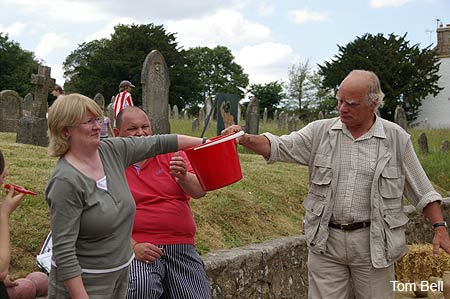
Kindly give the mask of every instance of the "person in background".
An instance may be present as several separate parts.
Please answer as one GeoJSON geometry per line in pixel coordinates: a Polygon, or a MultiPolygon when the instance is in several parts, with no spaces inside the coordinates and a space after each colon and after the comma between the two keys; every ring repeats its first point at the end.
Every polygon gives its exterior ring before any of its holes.
{"type": "Polygon", "coordinates": [[[64,95],[64,92],[61,86],[59,85],[55,85],[55,86],[51,93],[53,93],[51,94],[57,98],[62,95],[64,95]]]}
{"type": "Polygon", "coordinates": [[[128,283],[129,266],[134,257],[130,240],[135,209],[135,204],[126,180],[125,171],[128,166],[156,155],[171,152],[200,144],[203,139],[189,136],[169,134],[156,136],[100,139],[100,125],[99,121],[102,116],[102,109],[91,99],[78,93],[58,97],[51,107],[48,120],[49,154],[59,158],[51,175],[45,191],[45,196],[49,206],[53,245],[52,258],[52,265],[49,277],[48,299],[59,299],[115,299],[124,298],[128,283]]]}
{"type": "MultiPolygon", "coordinates": [[[[136,210],[131,241],[135,256],[130,268],[130,276],[126,299],[133,299],[144,298],[149,299],[167,298],[202,299],[211,298],[211,288],[205,271],[204,264],[195,249],[195,238],[196,225],[189,204],[190,197],[197,198],[203,197],[206,193],[202,188],[184,152],[164,154],[140,161],[127,168],[126,173],[127,181],[136,204],[136,210]]],[[[118,115],[114,132],[116,137],[141,136],[152,136],[152,131],[150,122],[146,114],[141,108],[135,106],[123,109],[118,115]]]]}
{"type": "MultiPolygon", "coordinates": [[[[0,298],[7,298],[6,288],[17,284],[11,281],[8,274],[9,270],[10,256],[10,247],[9,220],[11,214],[18,206],[22,201],[24,194],[18,192],[11,186],[5,198],[0,204],[0,298]]],[[[3,154],[0,150],[0,188],[3,188],[4,179],[8,176],[8,172],[6,168],[3,154]]]]}
{"type": "MultiPolygon", "coordinates": [[[[403,212],[403,195],[431,222],[434,231],[433,254],[438,256],[440,247],[450,254],[450,240],[440,206],[442,198],[434,189],[415,154],[409,134],[396,124],[378,117],[375,112],[382,103],[384,97],[379,80],[375,73],[363,70],[353,70],[341,83],[337,94],[339,117],[315,121],[298,131],[280,137],[267,133],[260,135],[244,134],[237,142],[261,155],[270,163],[278,161],[302,164],[309,167],[310,188],[303,205],[306,211],[304,227],[308,248],[309,298],[318,299],[322,298],[347,299],[352,288],[356,299],[394,298],[394,264],[407,250],[405,242],[405,226],[409,219],[403,212]]],[[[221,133],[226,134],[242,130],[240,126],[232,125],[221,133]]]]}
{"type": "MultiPolygon", "coordinates": [[[[109,117],[103,115],[103,117],[100,123],[101,128],[100,129],[100,138],[107,138],[114,135],[109,117]]],[[[103,113],[104,113],[104,109],[105,108],[101,107],[103,113]]]]}
{"type": "Polygon", "coordinates": [[[131,82],[127,80],[123,80],[119,85],[119,92],[116,96],[114,100],[113,108],[114,114],[114,121],[115,121],[120,111],[126,107],[130,106],[134,106],[131,95],[131,89],[135,87],[131,82]]]}

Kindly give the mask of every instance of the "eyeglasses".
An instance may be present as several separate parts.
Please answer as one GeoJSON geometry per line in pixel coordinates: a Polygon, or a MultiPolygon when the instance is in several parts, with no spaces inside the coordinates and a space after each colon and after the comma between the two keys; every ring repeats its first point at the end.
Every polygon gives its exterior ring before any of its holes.
{"type": "Polygon", "coordinates": [[[79,123],[82,125],[88,125],[93,126],[97,123],[100,124],[102,123],[104,118],[102,117],[98,117],[96,118],[90,118],[86,121],[82,122],[79,123]]]}

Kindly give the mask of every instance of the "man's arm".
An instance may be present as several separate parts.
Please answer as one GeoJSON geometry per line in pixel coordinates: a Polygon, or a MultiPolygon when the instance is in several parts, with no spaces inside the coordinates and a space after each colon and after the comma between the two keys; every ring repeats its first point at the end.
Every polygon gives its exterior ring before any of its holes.
{"type": "MultiPolygon", "coordinates": [[[[266,159],[270,158],[271,149],[269,140],[265,136],[261,135],[255,135],[246,133],[237,139],[238,143],[258,154],[262,155],[266,159]]],[[[232,125],[221,132],[222,135],[234,133],[241,131],[243,129],[238,125],[232,125]]]]}
{"type": "MultiPolygon", "coordinates": [[[[439,253],[439,248],[443,249],[450,254],[450,240],[448,232],[447,227],[443,226],[439,226],[433,229],[435,234],[432,242],[433,246],[433,255],[438,257],[439,253]]],[[[442,210],[439,202],[432,202],[426,206],[423,210],[423,214],[429,221],[432,225],[439,222],[443,222],[442,210]]]]}

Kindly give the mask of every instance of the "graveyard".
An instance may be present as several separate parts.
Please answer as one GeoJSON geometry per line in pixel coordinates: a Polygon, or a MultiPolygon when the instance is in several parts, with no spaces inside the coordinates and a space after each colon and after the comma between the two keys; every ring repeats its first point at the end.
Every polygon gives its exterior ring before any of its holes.
{"type": "MultiPolygon", "coordinates": [[[[230,294],[243,298],[252,298],[258,294],[289,297],[290,291],[304,293],[307,286],[305,264],[306,248],[300,225],[304,215],[304,210],[301,204],[308,191],[308,175],[306,167],[280,163],[268,166],[262,158],[237,146],[244,179],[232,185],[209,192],[205,198],[190,201],[197,225],[196,245],[199,253],[203,255],[213,288],[213,298],[232,298],[230,294]]],[[[36,270],[35,258],[50,228],[48,208],[44,196],[45,187],[56,160],[48,156],[46,150],[47,141],[46,130],[47,92],[54,83],[48,67],[41,66],[37,74],[31,78],[37,89],[23,98],[15,90],[0,91],[0,147],[4,153],[9,174],[7,182],[21,185],[38,193],[35,197],[28,196],[13,215],[11,221],[12,257],[10,271],[13,278],[23,277],[36,270]]],[[[191,115],[168,104],[168,90],[170,86],[163,57],[156,51],[149,54],[143,67],[143,108],[149,113],[154,133],[177,133],[195,136],[215,137],[223,127],[235,122],[244,127],[246,131],[256,134],[268,131],[278,135],[290,133],[303,127],[306,123],[293,114],[285,111],[278,111],[269,119],[266,109],[260,118],[258,99],[252,98],[244,115],[236,98],[227,94],[218,96],[214,105],[208,97],[198,115],[191,115]]],[[[427,129],[411,128],[407,126],[404,111],[397,109],[395,114],[396,122],[411,134],[414,147],[423,166],[438,192],[444,197],[450,197],[450,129],[427,129]]],[[[410,208],[411,222],[408,226],[410,243],[429,242],[429,229],[410,208]]],[[[100,93],[93,99],[100,105],[104,107],[107,115],[111,115],[111,105],[100,93]]],[[[446,201],[447,217],[449,207],[446,201]]],[[[318,114],[318,119],[326,116],[318,114]]]]}

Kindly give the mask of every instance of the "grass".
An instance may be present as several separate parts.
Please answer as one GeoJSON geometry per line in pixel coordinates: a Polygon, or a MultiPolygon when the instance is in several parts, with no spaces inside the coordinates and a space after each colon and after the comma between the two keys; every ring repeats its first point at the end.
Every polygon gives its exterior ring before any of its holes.
{"type": "MultiPolygon", "coordinates": [[[[204,198],[190,201],[197,226],[197,248],[201,254],[220,249],[236,247],[280,237],[298,234],[300,230],[300,223],[304,213],[301,203],[308,191],[308,181],[307,168],[299,165],[278,163],[269,166],[260,156],[249,153],[239,146],[239,152],[243,177],[241,181],[227,187],[209,192],[204,198]]],[[[9,173],[8,182],[18,184],[37,192],[37,196],[27,196],[22,204],[13,214],[10,222],[12,245],[12,255],[10,271],[14,278],[22,277],[36,269],[35,258],[49,229],[49,214],[44,192],[47,182],[56,160],[47,155],[46,148],[15,143],[15,133],[0,133],[0,148],[4,153],[9,173]]],[[[440,142],[445,139],[450,140],[450,132],[443,130],[427,131],[430,148],[430,155],[418,155],[426,171],[441,194],[448,196],[450,188],[450,154],[439,153],[440,142]]],[[[202,129],[192,132],[190,120],[171,121],[171,132],[196,136],[200,136],[202,129]]],[[[269,131],[277,135],[288,133],[279,129],[275,123],[264,124],[260,122],[260,132],[269,131]]],[[[213,123],[206,132],[205,137],[216,137],[216,128],[213,123]]],[[[413,141],[416,142],[419,131],[412,130],[413,141]]],[[[2,189],[0,197],[5,194],[2,189]]]]}

